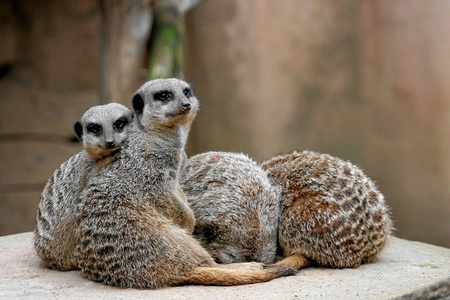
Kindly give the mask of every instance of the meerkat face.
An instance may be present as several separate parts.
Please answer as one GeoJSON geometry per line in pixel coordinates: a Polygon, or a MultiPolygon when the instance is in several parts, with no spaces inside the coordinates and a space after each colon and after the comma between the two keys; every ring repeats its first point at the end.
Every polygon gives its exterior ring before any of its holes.
{"type": "Polygon", "coordinates": [[[122,143],[127,137],[127,133],[132,120],[132,114],[130,110],[121,104],[115,103],[110,103],[110,104],[95,106],[86,111],[80,120],[75,123],[74,128],[75,132],[82,143],[89,156],[96,160],[112,154],[114,152],[119,149],[122,143]]]}
{"type": "Polygon", "coordinates": [[[194,119],[199,106],[199,102],[195,96],[191,87],[188,83],[178,79],[173,78],[171,79],[158,79],[150,81],[143,85],[135,94],[132,99],[132,105],[137,118],[144,128],[148,129],[152,128],[154,129],[166,127],[171,128],[185,124],[189,125],[194,119]]]}

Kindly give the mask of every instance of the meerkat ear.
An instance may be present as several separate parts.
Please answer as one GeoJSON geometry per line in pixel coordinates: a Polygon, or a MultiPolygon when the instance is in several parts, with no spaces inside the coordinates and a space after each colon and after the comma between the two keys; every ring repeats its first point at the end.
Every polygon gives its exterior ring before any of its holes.
{"type": "Polygon", "coordinates": [[[144,101],[143,97],[139,94],[135,94],[131,100],[133,109],[136,115],[138,116],[142,115],[144,107],[144,101]]]}
{"type": "Polygon", "coordinates": [[[79,140],[82,141],[83,129],[80,121],[77,121],[74,125],[74,130],[79,140]]]}

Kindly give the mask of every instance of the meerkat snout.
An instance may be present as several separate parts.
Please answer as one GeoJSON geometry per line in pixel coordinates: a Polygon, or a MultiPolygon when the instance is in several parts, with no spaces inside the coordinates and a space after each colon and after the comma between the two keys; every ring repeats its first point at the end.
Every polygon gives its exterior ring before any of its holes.
{"type": "Polygon", "coordinates": [[[109,140],[105,142],[105,146],[108,148],[114,148],[116,144],[115,141],[116,140],[109,140]]]}
{"type": "Polygon", "coordinates": [[[182,110],[184,111],[188,111],[192,108],[191,107],[190,103],[183,103],[182,106],[182,110]]]}

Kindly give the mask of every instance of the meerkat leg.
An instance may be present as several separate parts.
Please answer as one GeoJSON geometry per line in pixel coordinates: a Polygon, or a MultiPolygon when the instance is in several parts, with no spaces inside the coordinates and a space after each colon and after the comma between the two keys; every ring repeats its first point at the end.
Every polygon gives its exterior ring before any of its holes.
{"type": "Polygon", "coordinates": [[[298,270],[309,265],[309,261],[307,258],[300,254],[295,254],[290,256],[289,256],[282,260],[272,265],[269,265],[268,268],[281,266],[285,266],[290,267],[296,270],[298,270]]]}
{"type": "Polygon", "coordinates": [[[279,266],[261,270],[252,270],[248,271],[209,267],[198,267],[194,268],[187,274],[183,283],[209,285],[223,285],[227,286],[257,283],[268,281],[282,276],[295,275],[297,271],[289,267],[279,266]]]}

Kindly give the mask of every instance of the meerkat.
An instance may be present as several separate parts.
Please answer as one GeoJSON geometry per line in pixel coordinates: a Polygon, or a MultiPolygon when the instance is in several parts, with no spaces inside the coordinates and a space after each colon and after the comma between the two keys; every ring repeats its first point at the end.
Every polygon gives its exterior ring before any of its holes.
{"type": "Polygon", "coordinates": [[[362,170],[351,163],[329,155],[316,153],[309,151],[295,152],[289,154],[277,156],[264,162],[262,166],[267,172],[270,179],[277,185],[281,186],[281,212],[278,238],[280,246],[286,258],[274,265],[283,265],[298,269],[313,263],[323,266],[340,268],[357,267],[362,263],[374,261],[377,255],[384,247],[392,230],[392,224],[387,206],[383,196],[378,190],[374,182],[364,174],[362,170]]]}
{"type": "Polygon", "coordinates": [[[37,252],[46,266],[53,269],[64,270],[78,269],[77,262],[73,254],[75,243],[74,235],[76,224],[75,202],[84,185],[87,176],[94,172],[99,172],[101,168],[109,163],[116,157],[121,145],[126,138],[132,119],[131,111],[123,105],[114,103],[96,106],[89,109],[74,126],[74,131],[83,144],[84,149],[65,162],[56,170],[48,181],[41,195],[40,201],[37,212],[36,227],[34,233],[34,244],[37,252]]]}
{"type": "Polygon", "coordinates": [[[76,254],[82,273],[88,279],[110,285],[131,288],[158,288],[178,284],[234,285],[266,281],[280,276],[294,274],[295,270],[285,267],[279,267],[263,269],[261,263],[248,263],[225,265],[219,265],[190,233],[189,226],[193,226],[194,216],[179,185],[179,172],[185,156],[184,148],[190,127],[198,109],[199,103],[189,84],[181,80],[173,79],[157,79],[148,82],[138,89],[132,98],[132,105],[135,115],[136,126],[130,129],[128,138],[124,143],[117,159],[105,167],[102,176],[91,176],[80,196],[77,233],[76,254]]]}
{"type": "Polygon", "coordinates": [[[196,221],[194,229],[194,236],[218,263],[230,263],[255,261],[270,264],[274,262],[277,249],[278,219],[280,211],[280,203],[279,190],[272,185],[263,169],[253,160],[241,153],[207,152],[192,157],[188,159],[180,175],[181,187],[194,213],[196,221]]]}

